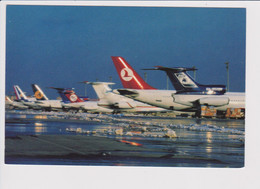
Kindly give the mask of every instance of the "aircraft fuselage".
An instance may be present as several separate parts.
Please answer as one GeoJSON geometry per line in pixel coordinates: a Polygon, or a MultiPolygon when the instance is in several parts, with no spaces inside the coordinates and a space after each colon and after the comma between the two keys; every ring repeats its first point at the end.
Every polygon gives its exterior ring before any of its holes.
{"type": "Polygon", "coordinates": [[[128,91],[133,91],[133,94],[128,94],[130,95],[124,94],[124,95],[134,99],[148,104],[167,109],[171,110],[186,111],[193,111],[197,110],[201,105],[214,106],[217,110],[224,111],[228,108],[245,108],[245,97],[244,93],[226,93],[222,95],[218,95],[186,94],[179,94],[174,90],[141,90],[125,89],[128,91]]]}

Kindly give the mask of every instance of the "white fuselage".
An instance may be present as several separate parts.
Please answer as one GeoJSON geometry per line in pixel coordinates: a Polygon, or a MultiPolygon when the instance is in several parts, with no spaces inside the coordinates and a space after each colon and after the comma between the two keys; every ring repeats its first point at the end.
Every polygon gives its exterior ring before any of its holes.
{"type": "Polygon", "coordinates": [[[110,108],[114,110],[114,111],[125,112],[163,112],[167,111],[166,109],[155,106],[150,105],[142,102],[137,101],[127,97],[111,92],[107,92],[103,98],[98,103],[99,106],[110,108]]]}
{"type": "Polygon", "coordinates": [[[26,109],[29,107],[25,105],[21,102],[13,101],[11,102],[6,103],[7,106],[10,106],[16,109],[26,109]]]}
{"type": "Polygon", "coordinates": [[[193,94],[195,95],[189,94],[176,94],[176,90],[140,90],[126,89],[134,92],[138,95],[129,95],[129,97],[142,102],[159,107],[172,110],[185,111],[191,111],[199,105],[203,105],[214,106],[218,110],[224,111],[228,108],[245,108],[245,93],[227,93],[223,95],[211,95],[193,94]]]}
{"type": "Polygon", "coordinates": [[[115,83],[103,82],[89,82],[90,85],[91,83],[99,99],[98,105],[102,107],[108,108],[114,111],[115,112],[140,112],[144,113],[149,112],[157,112],[168,111],[168,110],[161,108],[137,101],[127,97],[120,95],[117,90],[112,91],[112,89],[108,86],[113,84],[115,83]]]}
{"type": "Polygon", "coordinates": [[[98,102],[96,101],[87,101],[83,102],[67,103],[62,103],[62,106],[66,108],[70,108],[82,110],[86,111],[95,112],[113,112],[112,110],[98,106],[98,102]]]}
{"type": "Polygon", "coordinates": [[[21,102],[26,106],[30,107],[28,108],[36,109],[40,109],[41,107],[37,104],[34,102],[37,100],[24,101],[23,99],[21,102]]]}
{"type": "Polygon", "coordinates": [[[42,108],[48,108],[58,110],[58,109],[62,109],[61,101],[59,100],[38,100],[34,102],[36,103],[34,104],[36,104],[42,108]]]}

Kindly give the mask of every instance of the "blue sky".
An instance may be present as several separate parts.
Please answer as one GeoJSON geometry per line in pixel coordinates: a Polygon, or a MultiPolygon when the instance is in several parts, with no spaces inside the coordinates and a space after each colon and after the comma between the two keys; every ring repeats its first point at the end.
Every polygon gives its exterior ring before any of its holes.
{"type": "MultiPolygon", "coordinates": [[[[109,77],[112,76],[112,81],[116,83],[112,88],[121,88],[122,86],[110,56],[123,56],[135,69],[143,77],[145,71],[141,69],[159,65],[171,67],[191,67],[195,66],[198,70],[195,79],[202,84],[226,84],[226,73],[225,62],[230,62],[230,91],[239,92],[245,91],[245,75],[246,9],[240,8],[174,8],[166,7],[162,8],[154,7],[107,7],[69,6],[20,6],[11,5],[7,6],[6,39],[6,94],[13,92],[12,85],[17,84],[28,94],[32,94],[31,84],[36,83],[40,85],[50,99],[58,96],[56,91],[45,87],[73,87],[80,95],[84,95],[84,85],[76,83],[80,81],[109,81],[109,77]]],[[[148,83],[157,88],[166,89],[166,74],[158,71],[146,71],[148,75],[148,83]]],[[[95,98],[95,94],[89,85],[88,95],[95,98]]]]}

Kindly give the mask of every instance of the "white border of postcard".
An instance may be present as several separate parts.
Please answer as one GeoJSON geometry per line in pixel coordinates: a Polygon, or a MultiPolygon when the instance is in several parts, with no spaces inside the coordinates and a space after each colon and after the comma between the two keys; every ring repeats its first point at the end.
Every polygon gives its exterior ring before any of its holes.
{"type": "Polygon", "coordinates": [[[123,1],[91,1],[87,2],[81,1],[29,1],[25,2],[17,1],[2,1],[0,5],[0,28],[1,41],[0,46],[1,53],[0,56],[0,68],[1,72],[0,89],[1,115],[0,113],[1,128],[0,132],[1,136],[1,146],[0,158],[1,162],[0,173],[0,188],[5,189],[32,189],[36,189],[41,188],[46,189],[57,188],[61,189],[74,188],[78,189],[81,188],[114,188],[151,188],[194,188],[207,188],[229,189],[234,188],[238,189],[253,188],[260,188],[259,176],[260,164],[259,121],[260,105],[259,101],[260,92],[258,83],[260,74],[260,28],[259,24],[260,12],[260,2],[252,1],[231,1],[227,2],[223,1],[170,1],[166,2],[160,1],[123,1]],[[50,166],[4,165],[4,118],[5,60],[5,16],[6,6],[11,4],[22,5],[46,5],[89,6],[93,5],[98,6],[156,6],[187,7],[235,7],[246,8],[247,25],[246,38],[246,139],[245,168],[227,168],[178,168],[172,167],[164,168],[142,167],[116,167],[74,166],[50,166]]]}

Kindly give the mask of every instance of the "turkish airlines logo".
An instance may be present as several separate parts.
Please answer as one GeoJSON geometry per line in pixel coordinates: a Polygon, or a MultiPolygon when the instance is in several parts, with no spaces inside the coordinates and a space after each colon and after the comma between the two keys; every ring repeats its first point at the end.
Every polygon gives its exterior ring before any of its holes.
{"type": "Polygon", "coordinates": [[[122,68],[120,75],[121,73],[121,78],[126,81],[130,81],[133,77],[133,71],[132,70],[128,68],[124,68],[123,70],[122,68]]]}
{"type": "Polygon", "coordinates": [[[74,94],[70,96],[70,100],[73,102],[75,102],[77,100],[77,96],[74,94]]]}

